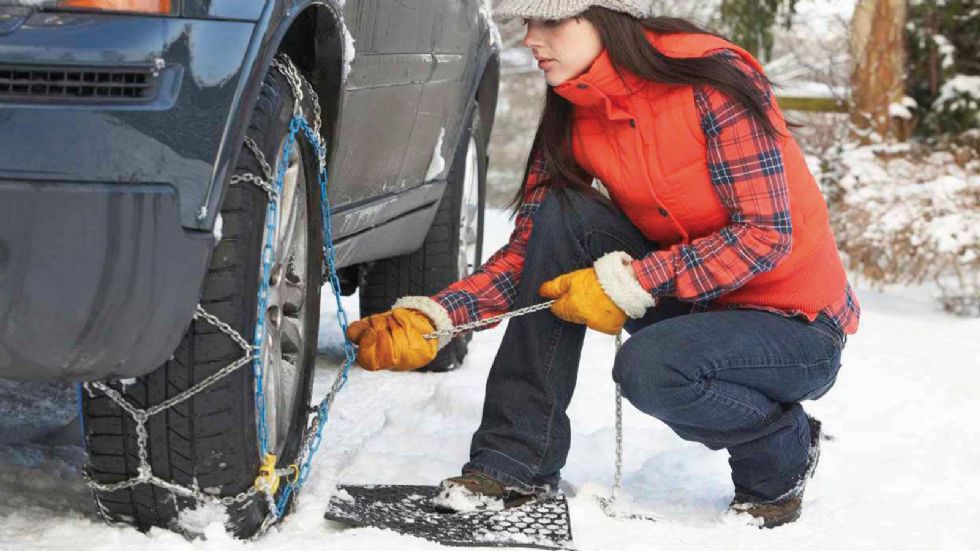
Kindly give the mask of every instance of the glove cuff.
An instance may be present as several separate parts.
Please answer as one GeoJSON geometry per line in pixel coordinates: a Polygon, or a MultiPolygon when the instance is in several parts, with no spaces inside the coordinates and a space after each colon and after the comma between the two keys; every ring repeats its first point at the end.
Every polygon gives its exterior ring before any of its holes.
{"type": "Polygon", "coordinates": [[[634,276],[631,265],[633,258],[628,254],[622,251],[615,251],[606,254],[595,261],[594,266],[599,283],[603,290],[616,305],[628,316],[635,319],[643,316],[648,308],[653,307],[656,302],[653,296],[642,287],[634,276]]]}
{"type": "MultiPolygon", "coordinates": [[[[400,298],[393,304],[392,309],[397,308],[407,308],[419,311],[428,317],[437,331],[442,331],[450,329],[454,327],[448,312],[443,306],[434,300],[426,296],[406,296],[400,298]]],[[[437,342],[440,350],[448,344],[451,340],[451,336],[440,335],[437,342]]]]}

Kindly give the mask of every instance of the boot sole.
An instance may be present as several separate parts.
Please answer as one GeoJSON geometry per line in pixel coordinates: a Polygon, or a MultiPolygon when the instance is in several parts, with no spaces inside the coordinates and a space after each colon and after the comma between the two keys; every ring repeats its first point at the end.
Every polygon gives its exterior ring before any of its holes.
{"type": "Polygon", "coordinates": [[[798,520],[801,516],[802,510],[802,506],[798,509],[785,515],[775,518],[765,519],[763,525],[758,528],[762,529],[769,529],[781,526],[798,520]]]}

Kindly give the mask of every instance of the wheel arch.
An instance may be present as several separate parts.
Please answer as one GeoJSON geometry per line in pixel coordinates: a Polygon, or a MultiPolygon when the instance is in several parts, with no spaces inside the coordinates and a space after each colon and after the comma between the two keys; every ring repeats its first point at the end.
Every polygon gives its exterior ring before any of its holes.
{"type": "Polygon", "coordinates": [[[479,103],[480,118],[487,133],[486,138],[489,143],[490,133],[494,124],[499,88],[500,73],[499,68],[499,52],[494,51],[486,60],[481,70],[479,80],[476,89],[475,97],[479,103]]]}
{"type": "Polygon", "coordinates": [[[222,202],[227,186],[227,178],[233,172],[240,149],[238,146],[244,138],[263,78],[269,70],[276,55],[281,52],[286,53],[316,90],[320,101],[322,123],[321,134],[329,145],[333,141],[343,82],[344,61],[347,47],[342,9],[336,0],[295,0],[286,3],[278,0],[269,4],[260,21],[249,57],[248,82],[243,84],[243,91],[233,106],[233,112],[244,114],[231,120],[229,130],[225,135],[222,151],[215,170],[202,225],[202,229],[212,229],[218,207],[222,202]]]}
{"type": "Polygon", "coordinates": [[[327,139],[334,135],[334,126],[337,121],[345,78],[344,71],[346,52],[346,38],[347,30],[343,21],[342,9],[332,1],[310,3],[289,22],[274,53],[283,52],[291,58],[317,92],[321,109],[323,126],[322,132],[327,139]]]}

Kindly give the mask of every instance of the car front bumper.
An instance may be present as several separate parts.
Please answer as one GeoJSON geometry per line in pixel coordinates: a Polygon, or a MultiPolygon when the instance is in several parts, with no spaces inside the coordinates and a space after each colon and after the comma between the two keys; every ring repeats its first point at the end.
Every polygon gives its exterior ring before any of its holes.
{"type": "MultiPolygon", "coordinates": [[[[255,55],[255,22],[132,16],[123,14],[34,12],[16,28],[0,33],[0,81],[6,78],[7,89],[0,85],[0,378],[55,381],[134,377],[152,371],[170,357],[192,319],[215,240],[212,233],[220,192],[234,156],[225,151],[234,127],[255,55]],[[99,96],[101,78],[107,78],[106,89],[117,85],[113,75],[142,73],[153,84],[145,97],[99,96]],[[85,86],[94,93],[83,97],[76,90],[85,86]]],[[[125,75],[118,86],[131,84],[125,75]]]]}
{"type": "Polygon", "coordinates": [[[5,214],[0,218],[0,339],[0,376],[23,380],[68,381],[138,376],[150,372],[167,360],[178,345],[194,313],[215,239],[211,233],[185,230],[179,224],[175,189],[166,185],[134,185],[50,182],[45,183],[0,180],[0,200],[5,214]]]}

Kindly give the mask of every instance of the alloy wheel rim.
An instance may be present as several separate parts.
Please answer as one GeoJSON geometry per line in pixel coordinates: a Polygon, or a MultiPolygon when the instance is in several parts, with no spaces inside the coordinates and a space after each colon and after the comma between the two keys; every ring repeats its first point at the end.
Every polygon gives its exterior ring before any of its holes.
{"type": "Polygon", "coordinates": [[[458,253],[458,275],[462,277],[472,273],[477,269],[476,260],[479,215],[479,172],[478,149],[475,137],[471,136],[468,143],[464,167],[462,198],[460,210],[459,225],[460,243],[458,253]]]}
{"type": "MultiPolygon", "coordinates": [[[[308,226],[306,203],[306,181],[303,159],[299,144],[295,143],[289,153],[277,210],[278,217],[273,244],[273,255],[269,278],[267,307],[262,346],[263,390],[265,397],[265,412],[269,453],[280,455],[285,444],[292,419],[293,407],[299,392],[299,384],[306,367],[304,363],[306,310],[305,305],[306,289],[309,279],[307,258],[308,226]]],[[[278,157],[273,167],[280,166],[285,139],[280,145],[278,157]]],[[[263,232],[262,243],[266,242],[268,227],[263,232]]]]}

